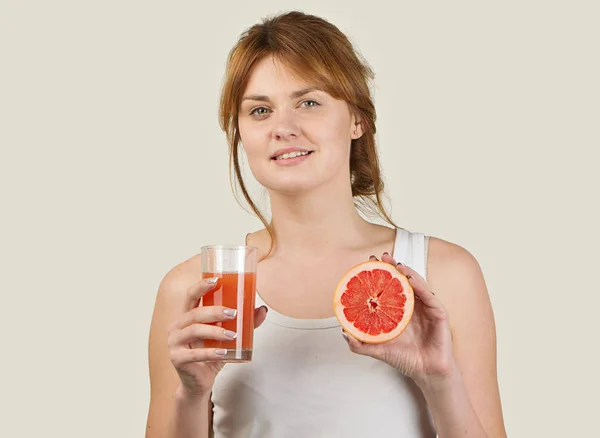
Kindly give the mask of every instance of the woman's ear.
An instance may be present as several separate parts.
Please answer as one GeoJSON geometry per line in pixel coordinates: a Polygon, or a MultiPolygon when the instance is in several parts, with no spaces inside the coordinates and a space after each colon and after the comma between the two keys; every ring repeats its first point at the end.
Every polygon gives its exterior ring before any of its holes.
{"type": "Polygon", "coordinates": [[[353,130],[351,134],[352,139],[356,139],[360,138],[363,134],[363,129],[360,120],[356,120],[353,125],[353,130]]]}
{"type": "Polygon", "coordinates": [[[361,120],[359,116],[353,113],[352,117],[352,121],[351,138],[353,139],[357,139],[361,137],[363,135],[364,131],[362,125],[361,120]]]}

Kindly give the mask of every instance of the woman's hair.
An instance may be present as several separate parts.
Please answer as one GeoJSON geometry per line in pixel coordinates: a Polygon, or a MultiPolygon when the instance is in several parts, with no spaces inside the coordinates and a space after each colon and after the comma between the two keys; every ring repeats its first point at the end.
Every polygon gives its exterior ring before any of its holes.
{"type": "Polygon", "coordinates": [[[269,55],[281,62],[304,79],[319,87],[336,99],[347,101],[350,109],[361,123],[363,135],[352,141],[350,156],[350,173],[352,193],[357,208],[364,213],[375,213],[396,228],[381,202],[384,185],[382,180],[375,140],[376,113],[369,86],[374,74],[367,64],[359,58],[348,38],[335,26],[322,18],[296,11],[267,18],[246,30],[229,53],[220,104],[220,126],[227,135],[230,157],[230,179],[233,185],[232,172],[247,202],[268,231],[271,237],[271,247],[267,255],[273,250],[275,238],[272,228],[250,197],[242,177],[240,166],[240,138],[238,118],[241,101],[254,66],[269,55]]]}

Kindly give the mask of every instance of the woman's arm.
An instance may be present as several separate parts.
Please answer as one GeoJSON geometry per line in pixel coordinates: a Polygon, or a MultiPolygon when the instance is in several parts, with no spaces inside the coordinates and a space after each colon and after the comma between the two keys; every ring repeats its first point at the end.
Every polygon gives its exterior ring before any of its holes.
{"type": "Polygon", "coordinates": [[[430,385],[419,385],[422,391],[432,414],[439,438],[488,438],[505,437],[505,435],[495,435],[487,434],[482,425],[472,405],[464,383],[461,378],[459,370],[454,375],[449,376],[447,380],[430,385]]]}
{"type": "Polygon", "coordinates": [[[451,327],[453,355],[456,365],[452,374],[445,381],[424,383],[419,385],[430,407],[440,438],[469,437],[506,438],[497,378],[496,351],[496,335],[494,317],[484,278],[478,262],[468,251],[457,245],[432,237],[429,241],[428,277],[427,282],[447,310],[451,327]]]}
{"type": "Polygon", "coordinates": [[[181,381],[170,359],[168,347],[168,328],[179,316],[185,301],[188,288],[199,280],[198,273],[202,270],[192,258],[171,270],[165,277],[159,286],[149,335],[149,364],[151,395],[146,431],[146,438],[209,438],[212,416],[212,405],[209,393],[203,396],[188,394],[182,388],[181,381]]]}
{"type": "Polygon", "coordinates": [[[165,438],[209,438],[213,435],[211,431],[212,404],[210,399],[210,395],[202,396],[196,396],[191,394],[187,394],[179,387],[174,398],[173,409],[167,427],[165,438]]]}

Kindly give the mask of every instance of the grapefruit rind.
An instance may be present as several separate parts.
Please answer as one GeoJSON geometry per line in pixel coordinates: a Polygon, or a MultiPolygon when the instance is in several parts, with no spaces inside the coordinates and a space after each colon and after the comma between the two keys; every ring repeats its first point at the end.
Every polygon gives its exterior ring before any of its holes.
{"type": "Polygon", "coordinates": [[[388,263],[379,261],[368,261],[357,265],[350,269],[343,277],[338,284],[335,291],[333,303],[334,313],[344,331],[363,343],[376,344],[387,342],[397,338],[406,328],[411,320],[414,308],[414,292],[406,276],[397,270],[396,267],[388,263]],[[374,269],[380,269],[388,271],[392,276],[400,281],[403,288],[403,293],[406,297],[406,302],[404,306],[404,315],[402,319],[392,331],[375,335],[371,335],[359,329],[350,321],[345,317],[344,312],[345,307],[341,303],[341,299],[347,288],[349,281],[363,271],[369,271],[374,269]]]}

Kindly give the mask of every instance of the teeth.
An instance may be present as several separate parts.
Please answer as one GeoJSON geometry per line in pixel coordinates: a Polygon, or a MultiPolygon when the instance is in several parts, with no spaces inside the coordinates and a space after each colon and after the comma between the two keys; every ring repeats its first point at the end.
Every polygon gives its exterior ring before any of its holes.
{"type": "Polygon", "coordinates": [[[304,152],[294,151],[296,152],[287,153],[276,157],[275,159],[278,160],[286,159],[291,158],[295,158],[295,157],[308,155],[309,152],[304,152]]]}

